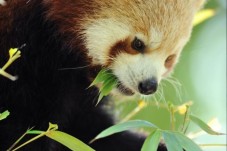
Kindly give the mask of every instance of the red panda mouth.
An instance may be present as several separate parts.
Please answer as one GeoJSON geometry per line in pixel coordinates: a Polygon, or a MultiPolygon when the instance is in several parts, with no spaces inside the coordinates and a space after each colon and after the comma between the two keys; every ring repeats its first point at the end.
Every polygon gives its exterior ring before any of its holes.
{"type": "Polygon", "coordinates": [[[126,87],[120,82],[119,82],[117,86],[117,89],[122,93],[125,95],[130,96],[134,95],[134,92],[130,89],[126,87]]]}

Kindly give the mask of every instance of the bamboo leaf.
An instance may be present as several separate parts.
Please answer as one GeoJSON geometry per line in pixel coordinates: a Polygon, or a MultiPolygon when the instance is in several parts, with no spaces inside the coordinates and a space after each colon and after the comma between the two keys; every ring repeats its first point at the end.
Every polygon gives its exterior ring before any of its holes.
{"type": "Polygon", "coordinates": [[[110,79],[106,82],[104,82],[102,88],[101,87],[100,92],[98,100],[96,104],[96,105],[101,101],[103,97],[108,95],[112,89],[116,87],[117,83],[118,82],[114,79],[116,78],[112,78],[110,79]]]}
{"type": "Polygon", "coordinates": [[[101,93],[105,96],[109,94],[112,89],[116,87],[117,83],[117,81],[115,77],[113,77],[107,80],[103,83],[103,87],[100,89],[101,93]]]}
{"type": "Polygon", "coordinates": [[[157,151],[158,146],[161,138],[161,131],[157,129],[158,130],[156,130],[149,135],[146,139],[142,147],[141,151],[157,151]]]}
{"type": "Polygon", "coordinates": [[[95,104],[98,105],[100,101],[101,101],[104,96],[102,93],[100,93],[98,99],[97,103],[95,104]]]}
{"type": "Polygon", "coordinates": [[[89,87],[93,86],[99,83],[101,83],[107,79],[108,79],[109,75],[110,76],[108,72],[108,70],[104,69],[102,69],[98,74],[94,80],[90,85],[89,87]]]}
{"type": "Polygon", "coordinates": [[[178,132],[169,132],[173,134],[174,134],[176,139],[179,143],[182,148],[187,151],[202,151],[200,147],[190,139],[186,136],[178,132]]]}
{"type": "Polygon", "coordinates": [[[94,149],[93,149],[76,138],[70,135],[60,131],[51,131],[47,133],[46,136],[64,145],[70,149],[74,151],[94,151],[94,149]]]}
{"type": "Polygon", "coordinates": [[[134,120],[132,121],[128,121],[123,123],[117,124],[108,128],[100,133],[100,134],[95,137],[91,142],[95,141],[95,140],[109,136],[113,134],[127,130],[134,129],[134,128],[149,127],[156,129],[158,128],[158,127],[151,123],[146,121],[140,120],[134,120]]]}
{"type": "Polygon", "coordinates": [[[226,135],[224,133],[220,133],[213,130],[211,130],[213,129],[204,122],[200,119],[195,116],[191,115],[189,116],[191,120],[191,121],[198,125],[200,128],[209,134],[214,135],[226,135]]]}
{"type": "Polygon", "coordinates": [[[101,101],[103,97],[108,95],[111,91],[111,90],[117,86],[117,78],[112,74],[110,70],[104,69],[102,69],[98,74],[93,82],[91,83],[89,87],[90,87],[97,84],[101,84],[100,92],[98,100],[96,104],[96,105],[101,101]]]}
{"type": "Polygon", "coordinates": [[[163,133],[163,137],[168,150],[169,151],[183,151],[182,144],[179,144],[179,142],[175,136],[176,135],[167,131],[164,131],[163,133]]]}
{"type": "Polygon", "coordinates": [[[7,110],[2,113],[0,113],[0,120],[6,119],[10,114],[11,113],[7,110]]]}

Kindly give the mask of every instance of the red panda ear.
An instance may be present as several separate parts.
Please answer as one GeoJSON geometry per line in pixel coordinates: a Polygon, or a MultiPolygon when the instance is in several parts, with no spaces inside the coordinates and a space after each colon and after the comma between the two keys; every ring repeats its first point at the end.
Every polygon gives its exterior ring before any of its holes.
{"type": "Polygon", "coordinates": [[[206,0],[190,0],[192,3],[193,7],[197,10],[201,9],[204,4],[206,0]]]}

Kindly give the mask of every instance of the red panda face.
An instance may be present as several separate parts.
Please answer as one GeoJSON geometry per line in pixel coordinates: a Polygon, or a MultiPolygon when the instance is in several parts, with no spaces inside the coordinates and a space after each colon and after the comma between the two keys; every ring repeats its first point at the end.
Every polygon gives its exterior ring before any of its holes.
{"type": "Polygon", "coordinates": [[[99,8],[93,18],[85,19],[82,34],[85,38],[85,44],[88,50],[87,54],[92,60],[92,65],[100,65],[112,70],[113,74],[118,78],[120,92],[126,95],[151,95],[156,91],[161,80],[167,76],[173,69],[177,62],[182,49],[188,40],[191,32],[193,18],[198,6],[198,0],[171,0],[149,0],[145,1],[141,0],[117,0],[115,1],[103,1],[96,2],[99,8]]]}

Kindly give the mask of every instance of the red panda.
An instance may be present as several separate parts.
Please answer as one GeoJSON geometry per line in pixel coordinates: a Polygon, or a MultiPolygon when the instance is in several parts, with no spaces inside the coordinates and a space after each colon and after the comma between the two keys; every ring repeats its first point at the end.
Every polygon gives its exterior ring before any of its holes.
{"type": "MultiPolygon", "coordinates": [[[[178,60],[182,49],[189,39],[191,33],[193,17],[202,4],[204,0],[34,0],[8,0],[0,2],[0,66],[4,65],[8,57],[8,49],[27,45],[21,49],[22,56],[6,70],[20,77],[14,82],[0,76],[0,113],[7,109],[12,113],[8,118],[0,122],[0,150],[6,150],[30,127],[43,130],[47,128],[48,122],[57,123],[61,131],[68,133],[87,143],[99,133],[114,124],[113,119],[102,107],[105,103],[109,101],[109,97],[105,97],[101,103],[96,107],[99,91],[98,86],[87,89],[91,82],[102,68],[110,69],[119,81],[118,87],[112,91],[110,95],[115,95],[131,97],[140,96],[148,96],[155,93],[161,80],[167,76],[173,69],[178,60]]],[[[145,137],[128,132],[124,132],[96,141],[90,145],[97,151],[140,151],[145,137]]],[[[61,151],[67,149],[61,145],[47,138],[43,138],[38,141],[26,146],[21,150],[44,151],[61,151]]],[[[160,144],[157,151],[165,151],[166,147],[160,144]]]]}

